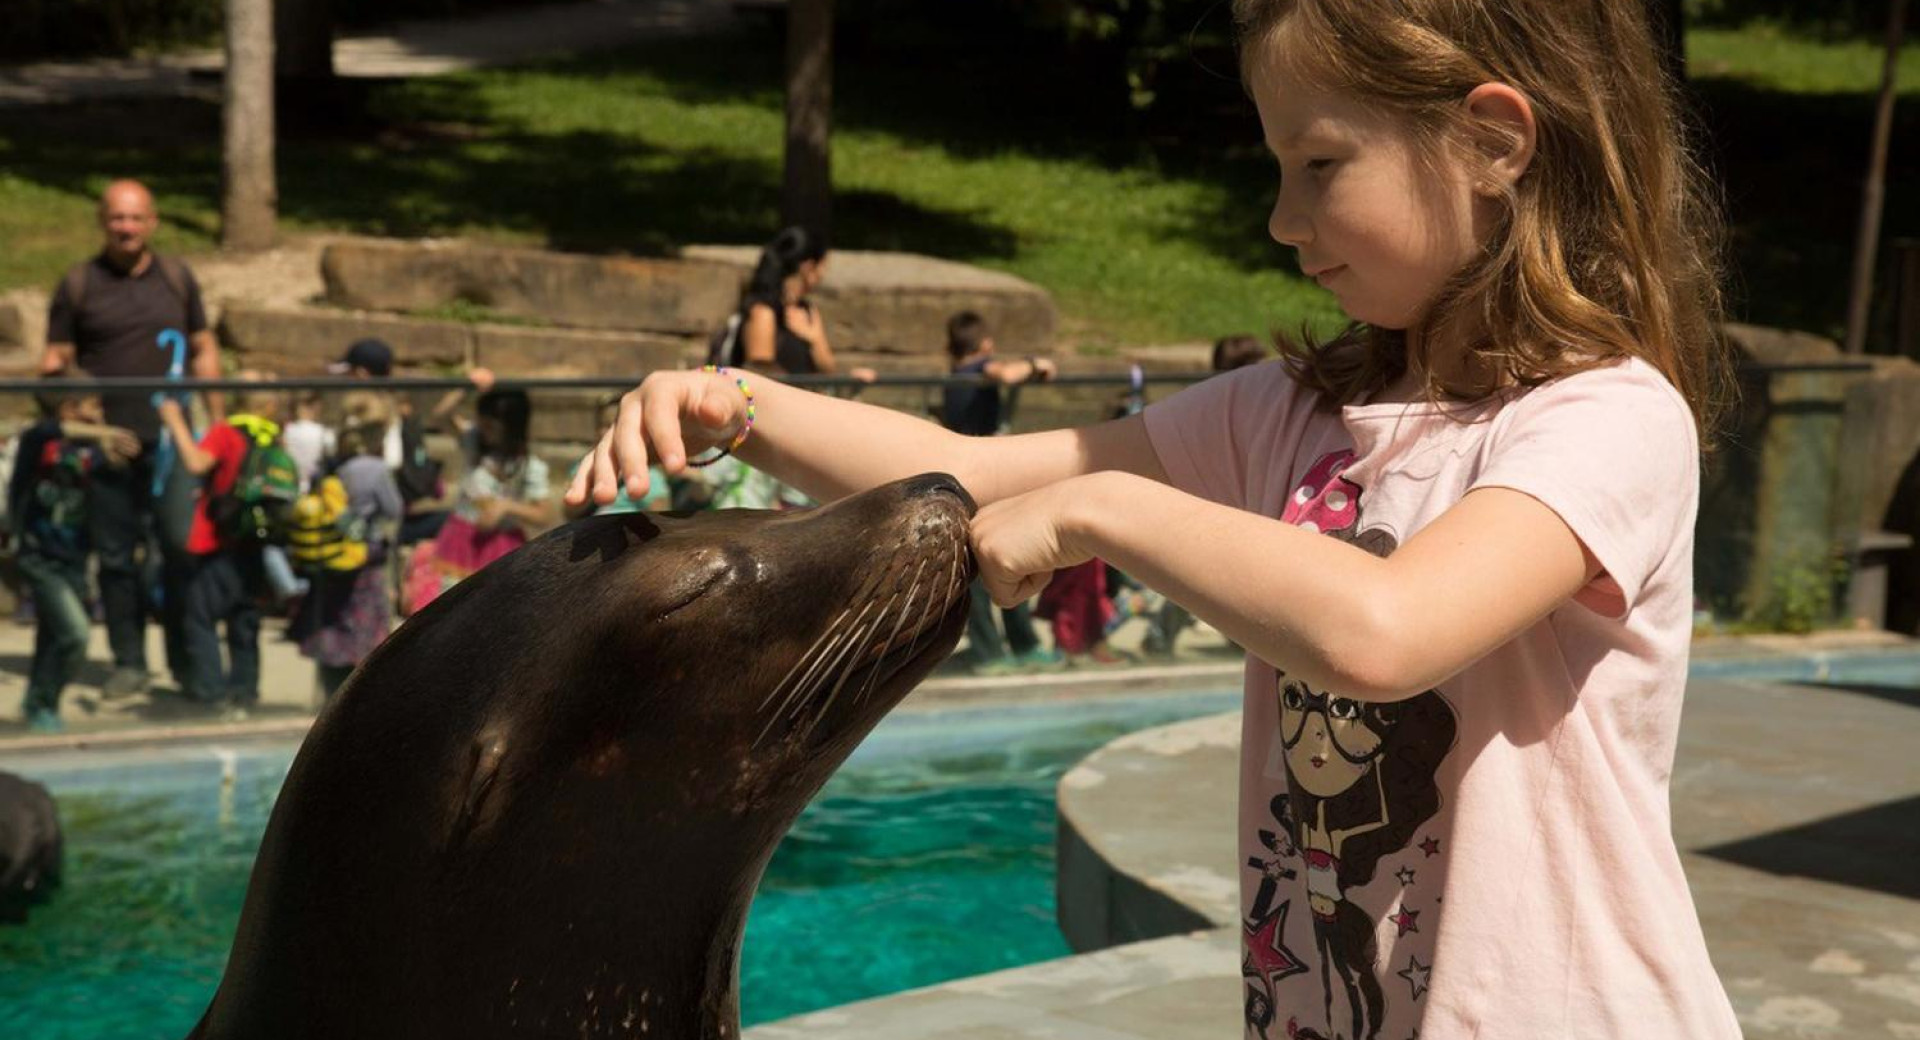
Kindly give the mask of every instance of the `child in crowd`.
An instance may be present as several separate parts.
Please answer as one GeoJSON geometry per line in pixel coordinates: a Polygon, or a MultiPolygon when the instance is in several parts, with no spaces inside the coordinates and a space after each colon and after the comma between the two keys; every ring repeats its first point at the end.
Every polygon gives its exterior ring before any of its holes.
{"type": "Polygon", "coordinates": [[[335,434],[321,419],[325,402],[319,391],[309,390],[295,393],[292,419],[282,430],[282,445],[296,465],[299,478],[299,490],[304,493],[311,487],[325,461],[333,456],[336,450],[335,434]]]}
{"type": "Polygon", "coordinates": [[[357,392],[346,395],[342,403],[348,419],[337,435],[338,455],[332,472],[319,491],[344,495],[330,535],[352,543],[356,566],[316,568],[313,587],[292,624],[291,634],[299,643],[301,654],[316,662],[316,698],[323,702],[334,694],[354,670],[388,634],[392,616],[383,567],[405,509],[398,487],[382,453],[388,429],[394,418],[386,395],[357,392]]]}
{"type": "Polygon", "coordinates": [[[34,647],[22,710],[30,731],[61,732],[60,697],[85,661],[90,624],[87,607],[87,495],[90,476],[104,465],[125,465],[141,448],[131,431],[105,425],[101,396],[82,380],[56,372],[46,377],[57,382],[35,395],[41,419],[20,434],[7,497],[7,514],[16,544],[16,563],[36,606],[34,647]]]}
{"type": "MultiPolygon", "coordinates": [[[[951,373],[957,376],[983,376],[988,384],[945,387],[940,420],[947,429],[967,436],[992,436],[1001,432],[1001,387],[1051,379],[1058,370],[1053,361],[1035,356],[1010,361],[995,357],[995,343],[986,320],[974,311],[962,311],[949,318],[947,348],[951,373]]],[[[983,585],[976,580],[971,587],[972,599],[967,633],[969,666],[975,673],[988,675],[1054,667],[1063,661],[1061,650],[1042,647],[1033,628],[1031,607],[1025,602],[1000,610],[1002,631],[994,622],[994,606],[983,585]]]]}
{"type": "Polygon", "coordinates": [[[1677,107],[1643,4],[1520,0],[1234,0],[1245,77],[1280,177],[1267,227],[1353,322],[1322,344],[1283,343],[1284,361],[1224,373],[1105,425],[1003,438],[963,438],[913,418],[756,378],[752,429],[735,373],[652,373],[633,395],[568,493],[576,500],[643,490],[650,453],[673,475],[694,451],[730,449],[826,500],[928,470],[954,474],[980,506],[970,528],[975,560],[996,603],[1019,603],[1058,569],[1104,557],[1172,598],[1246,649],[1239,855],[1243,1027],[1248,1038],[1736,1038],[1741,1030],[1708,955],[1669,823],[1669,790],[1689,653],[1700,440],[1713,432],[1732,382],[1718,330],[1717,222],[1704,176],[1685,150],[1677,107]]]}
{"type": "MultiPolygon", "coordinates": [[[[159,417],[176,444],[180,463],[203,482],[197,497],[187,544],[193,567],[185,586],[182,624],[187,673],[182,679],[187,700],[207,708],[224,705],[227,720],[245,719],[258,701],[260,672],[259,641],[261,613],[256,601],[268,591],[261,545],[239,539],[209,512],[215,501],[233,491],[250,451],[279,444],[283,393],[263,388],[244,391],[238,397],[238,408],[195,443],[178,399],[165,397],[158,406],[159,417]],[[218,630],[224,624],[228,659],[223,669],[218,630]]],[[[247,372],[240,377],[265,382],[267,374],[247,372]]]]}
{"type": "Polygon", "coordinates": [[[456,506],[429,547],[417,551],[409,566],[408,585],[410,609],[418,610],[458,581],[524,544],[531,534],[554,523],[558,512],[552,499],[547,463],[529,452],[530,400],[525,391],[493,389],[493,375],[483,368],[469,373],[475,389],[480,390],[473,419],[455,413],[448,402],[459,403],[459,390],[436,406],[435,416],[449,416],[458,431],[468,470],[460,482],[456,506]]]}

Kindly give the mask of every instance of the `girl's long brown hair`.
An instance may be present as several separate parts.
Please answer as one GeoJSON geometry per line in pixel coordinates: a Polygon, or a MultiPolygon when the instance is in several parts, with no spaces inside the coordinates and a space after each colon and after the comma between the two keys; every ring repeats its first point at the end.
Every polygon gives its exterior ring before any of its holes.
{"type": "Polygon", "coordinates": [[[1721,222],[1715,192],[1689,148],[1675,84],[1670,83],[1639,0],[1233,0],[1245,63],[1282,62],[1290,74],[1394,116],[1410,129],[1427,161],[1485,153],[1502,132],[1471,120],[1464,99],[1480,83],[1503,82],[1526,95],[1538,126],[1535,155],[1519,181],[1502,192],[1505,216],[1480,257],[1455,275],[1432,303],[1415,334],[1353,325],[1326,342],[1281,340],[1280,347],[1299,379],[1339,404],[1378,390],[1411,368],[1432,395],[1476,400],[1503,385],[1529,386],[1625,357],[1642,357],[1685,396],[1707,446],[1731,395],[1730,373],[1719,331],[1721,222]],[[1433,376],[1428,358],[1475,356],[1476,385],[1448,385],[1433,376]]]}

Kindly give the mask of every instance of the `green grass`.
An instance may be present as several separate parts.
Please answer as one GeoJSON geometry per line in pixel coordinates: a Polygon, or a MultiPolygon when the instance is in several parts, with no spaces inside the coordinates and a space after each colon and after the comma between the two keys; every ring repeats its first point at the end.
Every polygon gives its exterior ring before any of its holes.
{"type": "MultiPolygon", "coordinates": [[[[871,46],[842,48],[835,94],[836,245],[927,253],[1009,272],[1048,288],[1061,308],[1067,345],[1098,352],[1120,344],[1210,339],[1225,333],[1338,322],[1329,297],[1303,279],[1263,229],[1272,185],[1249,106],[1226,84],[1208,109],[1138,122],[1113,111],[1056,56],[961,46],[932,55],[871,46]]],[[[777,225],[781,122],[778,40],[755,34],[726,40],[682,42],[578,60],[378,86],[319,106],[333,118],[322,127],[291,121],[281,143],[281,208],[287,231],[337,230],[403,236],[444,235],[581,250],[662,254],[690,242],[762,242],[777,225]]],[[[1739,311],[1752,320],[1829,331],[1838,323],[1877,55],[1872,47],[1812,43],[1763,28],[1695,31],[1691,53],[1738,231],[1739,311]]],[[[0,114],[0,286],[52,285],[66,265],[96,247],[91,198],[110,177],[135,173],[156,187],[166,222],[161,249],[208,250],[217,227],[218,109],[206,104],[168,100],[0,114]]],[[[1888,228],[1920,233],[1915,201],[1893,193],[1888,228]]],[[[1896,156],[1895,185],[1917,159],[1909,143],[1896,156]]],[[[1896,140],[1920,139],[1908,113],[1896,140]]]]}
{"type": "MultiPolygon", "coordinates": [[[[1687,34],[1689,74],[1696,78],[1735,81],[1771,90],[1796,94],[1860,94],[1878,92],[1884,65],[1885,49],[1883,43],[1863,41],[1821,41],[1794,34],[1790,28],[1758,22],[1738,29],[1694,28],[1687,34]]],[[[1902,49],[1897,74],[1898,90],[1903,97],[1920,97],[1920,42],[1911,33],[1902,49]]]]}

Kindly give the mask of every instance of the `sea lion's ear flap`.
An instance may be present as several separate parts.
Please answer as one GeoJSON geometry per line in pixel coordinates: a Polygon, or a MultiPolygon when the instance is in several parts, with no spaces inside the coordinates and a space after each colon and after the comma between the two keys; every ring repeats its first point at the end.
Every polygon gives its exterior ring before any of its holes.
{"type": "Polygon", "coordinates": [[[487,819],[497,817],[499,809],[493,796],[499,771],[507,751],[507,742],[504,733],[490,729],[476,737],[468,757],[468,768],[457,811],[448,835],[447,846],[449,851],[456,851],[483,822],[482,814],[493,808],[487,819]]]}

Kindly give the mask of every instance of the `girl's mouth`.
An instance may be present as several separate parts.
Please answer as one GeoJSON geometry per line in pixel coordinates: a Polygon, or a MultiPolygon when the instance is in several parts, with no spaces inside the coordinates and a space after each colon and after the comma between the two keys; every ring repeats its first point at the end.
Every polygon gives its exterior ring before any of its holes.
{"type": "Polygon", "coordinates": [[[1326,764],[1327,760],[1324,756],[1319,755],[1315,755],[1310,758],[1310,764],[1315,768],[1322,768],[1326,764]]]}

